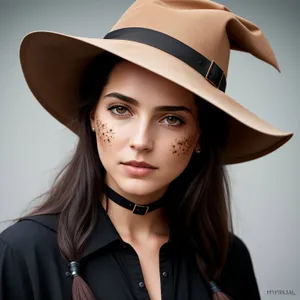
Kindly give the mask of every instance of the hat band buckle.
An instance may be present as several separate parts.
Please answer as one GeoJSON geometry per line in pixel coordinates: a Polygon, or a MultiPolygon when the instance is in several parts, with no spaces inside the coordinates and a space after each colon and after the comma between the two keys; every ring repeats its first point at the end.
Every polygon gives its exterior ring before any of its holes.
{"type": "Polygon", "coordinates": [[[212,60],[207,72],[205,76],[205,79],[211,83],[211,84],[219,89],[221,85],[222,81],[224,77],[224,73],[222,70],[222,74],[220,79],[218,83],[219,84],[217,84],[210,79],[209,76],[211,76],[211,70],[212,70],[214,65],[217,66],[217,65],[214,60],[212,60]]]}

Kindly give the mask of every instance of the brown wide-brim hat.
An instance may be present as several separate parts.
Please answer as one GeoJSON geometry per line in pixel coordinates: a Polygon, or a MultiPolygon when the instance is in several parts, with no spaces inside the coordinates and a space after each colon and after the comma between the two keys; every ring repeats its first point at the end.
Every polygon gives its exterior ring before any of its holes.
{"type": "Polygon", "coordinates": [[[157,74],[189,90],[228,114],[230,128],[227,146],[224,153],[224,164],[240,163],[258,158],[272,152],[287,142],[292,136],[293,132],[282,132],[249,111],[232,98],[225,94],[226,80],[231,49],[248,52],[279,69],[275,56],[267,40],[261,30],[254,24],[232,13],[225,6],[206,0],[175,1],[171,0],[137,0],[125,12],[107,35],[103,38],[92,38],[73,36],[51,31],[34,31],[25,36],[20,45],[20,59],[23,72],[28,85],[35,97],[50,114],[76,134],[77,128],[75,120],[77,115],[77,104],[80,100],[78,90],[81,74],[90,61],[100,53],[107,51],[157,74]]]}

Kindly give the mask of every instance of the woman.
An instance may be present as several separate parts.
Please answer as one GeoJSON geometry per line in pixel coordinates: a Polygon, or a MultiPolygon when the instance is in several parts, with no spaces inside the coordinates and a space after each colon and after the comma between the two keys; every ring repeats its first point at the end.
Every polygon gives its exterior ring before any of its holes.
{"type": "Polygon", "coordinates": [[[105,39],[78,38],[50,32],[32,32],[22,40],[20,56],[24,74],[31,91],[49,113],[79,136],[76,150],[68,165],[63,169],[46,195],[45,202],[0,234],[0,299],[56,299],[163,299],[260,299],[257,283],[249,252],[245,244],[233,233],[226,165],[255,159],[275,150],[291,138],[292,133],[283,133],[251,113],[225,94],[227,72],[230,48],[247,51],[278,68],[273,52],[260,30],[253,24],[233,14],[222,5],[205,1],[137,1],[126,11],[105,39]],[[199,40],[199,33],[207,33],[199,40]]]}

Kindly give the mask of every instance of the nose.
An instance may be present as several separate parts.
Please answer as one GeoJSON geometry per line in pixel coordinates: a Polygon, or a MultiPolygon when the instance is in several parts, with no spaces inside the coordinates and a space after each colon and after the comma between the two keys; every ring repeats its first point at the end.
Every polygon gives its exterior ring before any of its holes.
{"type": "Polygon", "coordinates": [[[153,139],[151,136],[149,127],[147,122],[145,121],[141,121],[136,125],[136,129],[132,132],[130,143],[131,150],[132,149],[139,152],[144,151],[148,152],[152,150],[153,148],[153,139]]]}

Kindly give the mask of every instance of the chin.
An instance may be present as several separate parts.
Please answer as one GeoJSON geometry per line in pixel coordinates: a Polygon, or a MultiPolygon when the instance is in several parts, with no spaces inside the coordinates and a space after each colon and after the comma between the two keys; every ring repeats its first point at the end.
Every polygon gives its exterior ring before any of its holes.
{"type": "Polygon", "coordinates": [[[157,188],[157,185],[153,183],[153,181],[137,178],[128,178],[121,180],[118,184],[123,191],[130,194],[141,195],[141,196],[147,194],[154,192],[157,188]]]}
{"type": "Polygon", "coordinates": [[[115,178],[115,182],[124,193],[133,195],[140,196],[151,194],[156,192],[164,188],[158,180],[148,179],[135,178],[131,178],[127,177],[128,178],[115,178]]]}

